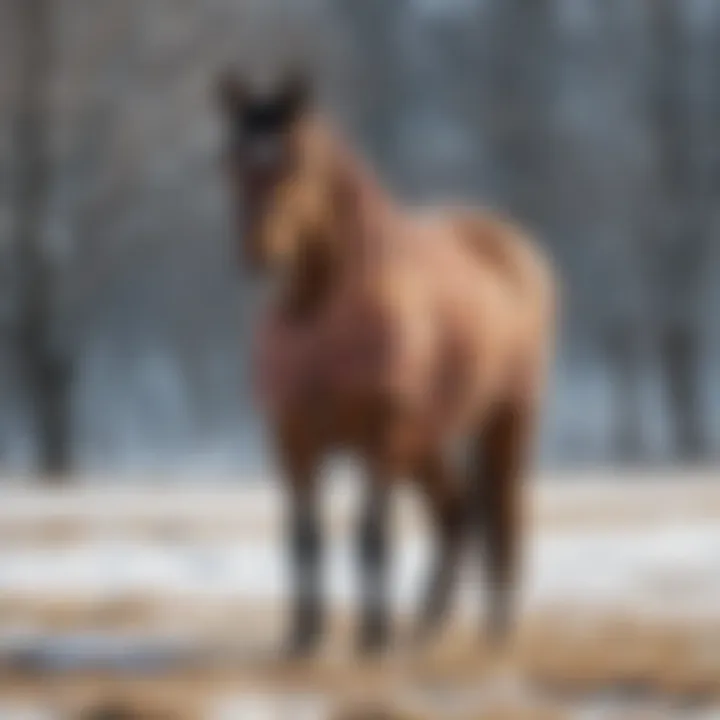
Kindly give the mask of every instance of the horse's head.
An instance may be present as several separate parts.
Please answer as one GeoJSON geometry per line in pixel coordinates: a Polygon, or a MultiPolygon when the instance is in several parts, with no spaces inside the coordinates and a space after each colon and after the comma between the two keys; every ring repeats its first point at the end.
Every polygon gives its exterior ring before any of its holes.
{"type": "Polygon", "coordinates": [[[316,231],[329,209],[325,181],[326,165],[315,122],[312,117],[312,99],[308,82],[301,76],[288,76],[274,94],[261,97],[251,94],[235,72],[225,72],[219,86],[221,106],[226,120],[228,139],[226,161],[235,199],[242,210],[240,232],[244,261],[255,272],[280,270],[296,259],[302,241],[316,231]]]}

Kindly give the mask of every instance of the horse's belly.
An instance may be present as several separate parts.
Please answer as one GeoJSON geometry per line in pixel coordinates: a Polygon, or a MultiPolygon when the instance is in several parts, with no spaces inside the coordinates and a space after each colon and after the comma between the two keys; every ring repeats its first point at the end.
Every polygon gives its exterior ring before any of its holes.
{"type": "Polygon", "coordinates": [[[366,456],[381,456],[398,471],[411,468],[430,440],[432,405],[422,392],[414,392],[412,387],[392,384],[384,373],[375,373],[359,367],[355,373],[349,366],[338,373],[327,367],[320,373],[318,365],[309,364],[303,368],[295,367],[292,382],[288,382],[288,374],[284,372],[276,376],[272,398],[266,397],[265,410],[274,418],[293,416],[299,418],[308,432],[330,451],[343,450],[366,456]]]}
{"type": "Polygon", "coordinates": [[[380,398],[384,402],[392,397],[407,394],[410,387],[413,373],[404,372],[398,363],[389,358],[385,348],[373,342],[324,343],[321,338],[302,342],[297,338],[288,337],[262,343],[256,356],[254,371],[257,391],[262,405],[273,413],[293,412],[302,408],[311,416],[334,417],[341,426],[354,425],[358,415],[366,414],[369,407],[377,405],[380,398]]]}

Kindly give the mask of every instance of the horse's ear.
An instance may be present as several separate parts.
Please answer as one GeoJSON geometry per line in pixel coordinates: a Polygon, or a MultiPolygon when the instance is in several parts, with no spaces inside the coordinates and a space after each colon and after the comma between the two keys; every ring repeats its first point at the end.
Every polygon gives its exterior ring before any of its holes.
{"type": "Polygon", "coordinates": [[[247,103],[248,95],[246,87],[242,79],[238,76],[236,72],[230,69],[226,69],[219,74],[216,85],[216,100],[221,110],[226,113],[231,115],[235,115],[243,111],[247,103]]]}

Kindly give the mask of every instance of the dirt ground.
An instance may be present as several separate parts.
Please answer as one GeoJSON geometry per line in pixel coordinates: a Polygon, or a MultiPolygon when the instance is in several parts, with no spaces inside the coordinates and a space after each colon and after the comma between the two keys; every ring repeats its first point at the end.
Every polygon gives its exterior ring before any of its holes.
{"type": "MultiPolygon", "coordinates": [[[[317,659],[288,663],[278,652],[283,624],[283,597],[272,584],[261,582],[264,560],[280,554],[281,507],[272,490],[217,486],[156,489],[141,485],[111,490],[91,484],[51,493],[18,483],[3,493],[0,524],[0,719],[112,719],[339,718],[464,718],[607,718],[613,720],[663,718],[720,718],[720,605],[714,604],[720,581],[717,547],[708,543],[720,529],[720,484],[711,473],[658,477],[596,475],[572,486],[554,478],[533,484],[528,503],[528,541],[532,549],[528,602],[512,644],[501,654],[486,647],[472,598],[473,582],[466,583],[471,606],[463,602],[446,631],[426,648],[414,648],[405,641],[404,626],[410,610],[401,598],[397,608],[399,631],[393,647],[384,657],[362,661],[353,654],[352,618],[339,580],[330,631],[317,659]],[[227,559],[221,552],[249,541],[248,557],[260,556],[260,562],[244,566],[242,583],[229,584],[238,555],[227,559]],[[162,549],[164,564],[150,560],[162,549]],[[632,564],[616,572],[633,552],[632,564]]],[[[344,534],[353,513],[352,491],[332,492],[326,512],[336,537],[344,534]]],[[[401,501],[396,526],[401,545],[422,534],[423,521],[410,499],[401,501]]]]}

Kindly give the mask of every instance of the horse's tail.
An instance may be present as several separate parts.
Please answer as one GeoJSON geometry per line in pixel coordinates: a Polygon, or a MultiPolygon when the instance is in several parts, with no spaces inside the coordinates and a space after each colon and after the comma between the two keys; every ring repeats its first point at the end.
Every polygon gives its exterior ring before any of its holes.
{"type": "Polygon", "coordinates": [[[489,631],[491,639],[497,641],[504,640],[514,621],[521,571],[521,550],[524,524],[522,510],[524,461],[532,434],[532,417],[521,408],[508,406],[499,409],[491,418],[481,437],[476,437],[474,443],[472,488],[475,504],[475,529],[479,533],[487,587],[489,631]]]}

